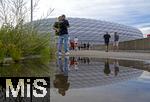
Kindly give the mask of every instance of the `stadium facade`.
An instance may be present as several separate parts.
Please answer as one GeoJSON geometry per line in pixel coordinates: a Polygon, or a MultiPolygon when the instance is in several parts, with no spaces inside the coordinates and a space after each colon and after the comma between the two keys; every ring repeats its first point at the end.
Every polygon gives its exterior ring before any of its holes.
{"type": "MultiPolygon", "coordinates": [[[[103,43],[103,35],[107,32],[109,32],[111,35],[111,43],[113,40],[113,36],[114,32],[117,32],[120,36],[120,41],[125,41],[138,39],[143,38],[143,36],[142,32],[138,29],[133,27],[120,24],[116,23],[109,22],[105,21],[89,19],[81,18],[68,18],[68,19],[70,23],[69,34],[71,39],[75,38],[73,37],[78,37],[79,41],[82,42],[86,42],[84,43],[91,42],[89,43],[99,44],[103,43]]],[[[41,20],[40,27],[39,26],[39,31],[44,32],[51,32],[52,38],[55,36],[52,27],[54,23],[56,20],[56,18],[51,18],[47,19],[41,20]]]]}

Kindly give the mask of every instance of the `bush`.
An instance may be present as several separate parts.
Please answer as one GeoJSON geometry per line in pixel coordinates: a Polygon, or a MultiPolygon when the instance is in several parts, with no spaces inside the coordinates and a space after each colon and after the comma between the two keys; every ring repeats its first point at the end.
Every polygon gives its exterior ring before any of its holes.
{"type": "Polygon", "coordinates": [[[32,27],[25,25],[23,26],[22,24],[21,26],[19,25],[15,27],[14,27],[11,25],[3,25],[0,29],[0,61],[3,61],[5,57],[10,57],[16,62],[18,62],[20,59],[22,57],[34,55],[41,55],[41,57],[45,59],[49,59],[50,57],[50,53],[53,53],[51,49],[50,51],[51,44],[50,46],[50,34],[41,34],[32,27]]]}
{"type": "MultiPolygon", "coordinates": [[[[42,57],[47,59],[52,50],[49,48],[51,48],[50,41],[50,35],[49,33],[45,34],[42,34],[37,31],[38,27],[41,24],[33,24],[33,22],[27,23],[28,22],[28,18],[30,14],[30,12],[28,8],[28,5],[27,0],[1,0],[0,3],[0,24],[2,24],[0,30],[0,62],[3,62],[5,57],[10,57],[16,62],[18,62],[20,59],[22,57],[34,55],[40,55],[45,57],[42,57]]],[[[36,5],[36,2],[35,3],[36,5]]]]}
{"type": "Polygon", "coordinates": [[[3,63],[5,57],[6,51],[6,49],[3,45],[0,39],[0,64],[4,64],[3,63]]]}
{"type": "Polygon", "coordinates": [[[20,62],[18,61],[20,60],[22,56],[22,52],[21,49],[20,49],[13,44],[9,44],[8,47],[8,53],[12,59],[16,62],[20,62]]]}

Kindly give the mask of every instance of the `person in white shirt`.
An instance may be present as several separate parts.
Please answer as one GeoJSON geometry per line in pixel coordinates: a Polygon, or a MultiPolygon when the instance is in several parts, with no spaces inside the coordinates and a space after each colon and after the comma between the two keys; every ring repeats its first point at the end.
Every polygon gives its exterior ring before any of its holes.
{"type": "Polygon", "coordinates": [[[79,49],[78,48],[78,38],[76,36],[74,39],[75,50],[79,49]]]}

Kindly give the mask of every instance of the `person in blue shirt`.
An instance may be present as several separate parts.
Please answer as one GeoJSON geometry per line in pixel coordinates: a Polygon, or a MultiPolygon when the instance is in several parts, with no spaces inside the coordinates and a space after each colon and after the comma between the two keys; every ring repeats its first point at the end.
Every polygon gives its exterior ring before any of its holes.
{"type": "Polygon", "coordinates": [[[62,14],[61,19],[59,22],[59,29],[58,30],[59,32],[58,37],[59,35],[58,42],[58,54],[61,55],[62,55],[62,46],[64,43],[64,47],[65,55],[69,55],[69,51],[68,40],[69,35],[68,34],[68,27],[70,26],[68,20],[67,20],[65,15],[63,15],[62,14]]]}

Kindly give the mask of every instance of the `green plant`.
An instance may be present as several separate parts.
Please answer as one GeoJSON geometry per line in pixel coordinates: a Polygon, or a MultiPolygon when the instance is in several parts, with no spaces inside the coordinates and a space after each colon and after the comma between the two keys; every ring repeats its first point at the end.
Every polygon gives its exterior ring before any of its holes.
{"type": "Polygon", "coordinates": [[[8,47],[8,53],[12,59],[16,62],[20,62],[18,61],[20,60],[22,56],[22,52],[21,49],[17,48],[14,44],[9,44],[8,47]]]}
{"type": "Polygon", "coordinates": [[[1,0],[0,3],[0,21],[2,25],[0,29],[0,62],[4,62],[3,61],[5,57],[10,57],[16,62],[17,62],[23,57],[37,55],[41,55],[42,58],[46,59],[50,59],[49,53],[53,54],[52,50],[49,49],[52,48],[52,45],[50,41],[50,34],[48,33],[39,33],[38,30],[37,30],[40,24],[34,24],[33,22],[29,23],[26,23],[27,19],[26,16],[28,13],[26,7],[26,1],[24,0],[1,0]]]}
{"type": "Polygon", "coordinates": [[[6,49],[2,42],[0,40],[0,64],[3,64],[6,52],[6,49]]]}
{"type": "Polygon", "coordinates": [[[13,27],[12,25],[3,25],[0,29],[0,47],[1,47],[0,51],[1,53],[0,58],[2,61],[4,57],[11,57],[14,61],[18,61],[22,58],[21,57],[37,55],[41,55],[42,58],[46,59],[50,60],[48,59],[52,58],[51,54],[52,55],[54,51],[54,49],[50,41],[50,33],[45,34],[41,34],[36,31],[36,29],[29,29],[29,27],[25,26],[24,26],[20,28],[13,27]]]}

